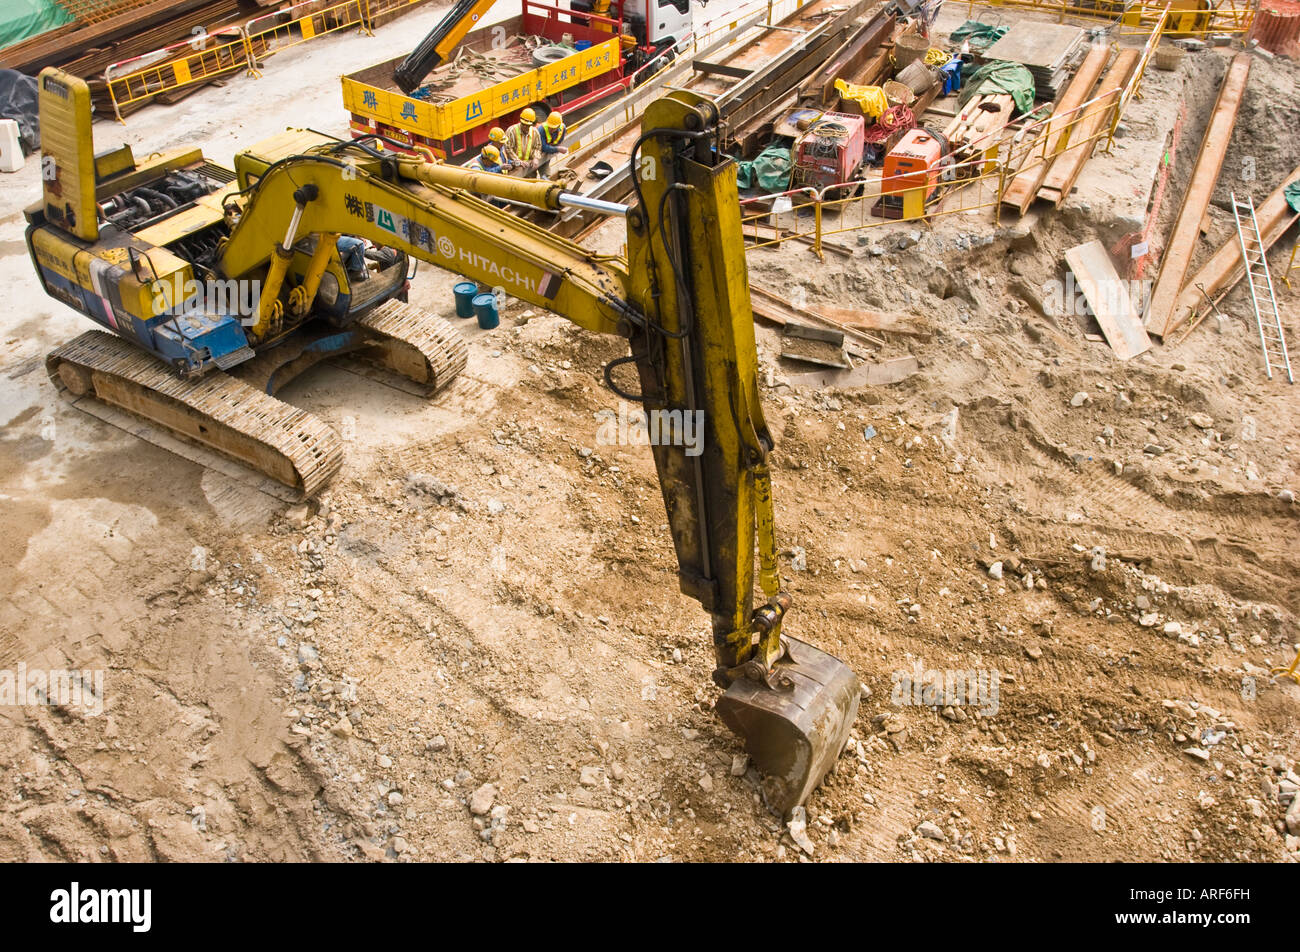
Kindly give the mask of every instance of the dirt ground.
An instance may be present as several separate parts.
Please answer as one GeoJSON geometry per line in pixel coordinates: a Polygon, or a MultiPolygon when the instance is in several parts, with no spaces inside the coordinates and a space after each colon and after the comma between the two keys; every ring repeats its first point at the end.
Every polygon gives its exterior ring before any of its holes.
{"type": "MultiPolygon", "coordinates": [[[[833,391],[791,386],[774,330],[759,327],[766,415],[777,436],[773,478],[784,576],[796,602],[786,628],[848,662],[867,688],[848,750],[809,804],[805,845],[762,807],[740,747],[715,716],[707,616],[677,591],[675,562],[653,466],[644,447],[599,445],[597,412],[618,407],[600,373],[624,347],[513,303],[493,332],[468,327],[470,366],[449,391],[426,402],[337,365],[318,369],[281,395],[331,422],[349,442],[345,467],[316,506],[291,508],[238,480],[200,468],[62,404],[45,378],[42,356],[87,324],[40,292],[21,242],[21,208],[37,191],[31,164],[0,207],[0,276],[11,291],[0,314],[0,667],[104,669],[103,714],[40,706],[0,706],[0,860],[214,860],[1297,861],[1300,844],[1282,820],[1300,782],[1300,687],[1268,673],[1294,656],[1300,610],[1296,388],[1264,376],[1248,302],[1229,296],[1226,322],[1122,364],[1043,288],[1064,278],[1063,250],[1097,236],[1113,244],[1132,225],[1123,213],[1097,213],[1131,156],[1098,156],[1066,209],[1011,224],[963,215],[881,230],[822,264],[803,246],[751,252],[751,281],[819,304],[907,309],[925,319],[924,337],[888,336],[879,357],[915,353],[922,369],[896,386],[833,391]],[[905,703],[898,685],[929,670],[997,673],[992,707],[905,703]]],[[[218,158],[284,124],[275,103],[244,115],[239,96],[274,87],[269,75],[132,116],[127,138],[186,141],[181,116],[204,116],[195,136],[218,158]]],[[[1295,119],[1294,65],[1257,61],[1247,101],[1259,198],[1300,159],[1276,132],[1295,119]]],[[[297,121],[342,132],[335,73],[397,52],[416,31],[411,18],[367,38],[333,37],[301,59],[320,80],[297,121]]],[[[1217,51],[1152,78],[1126,147],[1139,148],[1146,119],[1222,74],[1217,51]]],[[[450,277],[421,270],[411,301],[450,315],[450,277]]],[[[1298,295],[1279,284],[1285,324],[1295,340],[1298,295]]],[[[1202,255],[1225,240],[1220,206],[1202,255]]],[[[1208,110],[1199,110],[1182,133],[1198,141],[1208,110]]],[[[1270,258],[1284,268],[1292,236],[1270,258]]]]}

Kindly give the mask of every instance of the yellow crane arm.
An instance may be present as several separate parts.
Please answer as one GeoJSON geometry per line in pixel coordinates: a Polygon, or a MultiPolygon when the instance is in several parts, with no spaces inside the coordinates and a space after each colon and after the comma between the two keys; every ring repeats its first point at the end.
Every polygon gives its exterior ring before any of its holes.
{"type": "Polygon", "coordinates": [[[394,79],[402,90],[409,95],[418,88],[430,71],[449,59],[451,54],[468,32],[478,25],[494,4],[496,0],[457,0],[447,14],[394,71],[394,79]]]}

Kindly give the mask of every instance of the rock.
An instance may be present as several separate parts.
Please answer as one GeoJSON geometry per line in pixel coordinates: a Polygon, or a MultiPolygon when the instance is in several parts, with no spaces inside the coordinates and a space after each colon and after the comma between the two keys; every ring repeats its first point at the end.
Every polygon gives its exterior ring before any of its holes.
{"type": "Polygon", "coordinates": [[[289,507],[286,511],[284,515],[285,522],[295,529],[301,529],[305,528],[311,517],[311,510],[309,504],[304,503],[289,507]]]}
{"type": "Polygon", "coordinates": [[[330,729],[331,733],[339,737],[351,737],[354,733],[354,728],[347,716],[343,715],[339,719],[330,729]]]}
{"type": "Polygon", "coordinates": [[[1032,645],[1025,647],[1024,652],[1032,660],[1036,661],[1041,659],[1043,653],[1041,648],[1032,645]]]}
{"type": "Polygon", "coordinates": [[[385,770],[390,769],[393,765],[393,761],[389,756],[381,754],[376,761],[378,767],[385,770]]]}
{"type": "Polygon", "coordinates": [[[916,827],[916,833],[923,837],[940,842],[945,842],[946,838],[944,833],[937,825],[928,820],[923,822],[916,827]]]}
{"type": "Polygon", "coordinates": [[[1175,621],[1167,622],[1163,627],[1163,632],[1167,635],[1176,637],[1182,633],[1182,627],[1180,623],[1175,621]]]}
{"type": "Polygon", "coordinates": [[[744,754],[735,754],[732,759],[732,763],[729,771],[731,776],[743,776],[747,770],[749,765],[749,757],[744,754]]]}
{"type": "Polygon", "coordinates": [[[1289,834],[1296,836],[1300,836],[1300,796],[1295,796],[1292,800],[1290,806],[1286,812],[1284,821],[1289,834]]]}
{"type": "Polygon", "coordinates": [[[701,788],[706,792],[712,792],[714,788],[714,782],[712,776],[705,772],[698,781],[701,788]]]}
{"type": "Polygon", "coordinates": [[[393,807],[401,805],[404,799],[401,793],[397,791],[391,791],[387,798],[388,804],[393,807]]]}
{"type": "Polygon", "coordinates": [[[659,745],[655,748],[659,758],[666,761],[673,759],[674,755],[672,748],[663,745],[659,745]]]}
{"type": "Polygon", "coordinates": [[[1104,547],[1097,546],[1092,549],[1090,553],[1091,557],[1090,566],[1091,571],[1096,572],[1103,572],[1106,568],[1106,551],[1104,547]]]}
{"type": "Polygon", "coordinates": [[[580,768],[580,784],[585,787],[595,787],[600,785],[602,774],[602,770],[599,766],[593,765],[589,765],[580,768]]]}
{"type": "Polygon", "coordinates": [[[619,762],[613,762],[610,766],[610,775],[614,781],[623,781],[625,774],[625,768],[623,764],[619,762]]]}
{"type": "Polygon", "coordinates": [[[1190,422],[1199,429],[1208,429],[1213,426],[1214,421],[1210,415],[1198,413],[1190,416],[1190,422]]]}
{"type": "Polygon", "coordinates": [[[1144,454],[1156,457],[1164,454],[1165,448],[1159,444],[1149,443],[1143,447],[1144,454]]]}
{"type": "Polygon", "coordinates": [[[498,792],[497,788],[492,783],[485,783],[473,792],[469,802],[469,808],[472,815],[477,816],[485,816],[490,812],[498,792]]]}
{"type": "Polygon", "coordinates": [[[522,823],[523,829],[530,834],[535,834],[540,832],[540,826],[532,818],[525,818],[522,823]]]}
{"type": "Polygon", "coordinates": [[[805,808],[797,805],[791,812],[791,818],[787,826],[790,835],[797,847],[809,856],[813,855],[815,846],[807,834],[807,820],[805,808]]]}
{"type": "Polygon", "coordinates": [[[310,664],[316,662],[319,657],[318,651],[314,646],[309,643],[303,642],[298,646],[297,653],[297,659],[300,664],[310,664]]]}
{"type": "Polygon", "coordinates": [[[415,473],[407,476],[405,482],[405,490],[410,495],[430,498],[440,505],[447,506],[455,506],[463,510],[465,505],[458,491],[455,487],[445,483],[430,474],[420,473],[415,473]]]}
{"type": "Polygon", "coordinates": [[[401,836],[396,836],[391,840],[391,845],[394,852],[400,855],[409,849],[409,845],[406,839],[401,836]]]}
{"type": "Polygon", "coordinates": [[[1184,753],[1193,758],[1205,762],[1209,760],[1210,756],[1209,752],[1201,748],[1193,747],[1183,749],[1184,753]]]}
{"type": "Polygon", "coordinates": [[[1139,624],[1143,627],[1149,628],[1154,626],[1158,621],[1159,616],[1156,612],[1151,612],[1140,615],[1139,624]]]}
{"type": "Polygon", "coordinates": [[[1281,501],[1287,503],[1293,503],[1295,500],[1295,496],[1293,491],[1289,489],[1284,489],[1279,492],[1277,498],[1281,501]]]}
{"type": "Polygon", "coordinates": [[[436,735],[427,745],[427,749],[435,752],[443,750],[447,747],[447,741],[443,735],[436,735]]]}
{"type": "Polygon", "coordinates": [[[996,561],[989,565],[987,572],[988,576],[993,579],[998,580],[1002,579],[1003,575],[1003,563],[1000,561],[996,561]]]}
{"type": "Polygon", "coordinates": [[[1146,595],[1137,595],[1134,601],[1134,606],[1141,611],[1148,611],[1151,607],[1151,601],[1146,595]]]}
{"type": "Polygon", "coordinates": [[[1088,393],[1081,391],[1074,393],[1070,400],[1070,405],[1076,408],[1081,407],[1090,402],[1090,397],[1088,393]]]}

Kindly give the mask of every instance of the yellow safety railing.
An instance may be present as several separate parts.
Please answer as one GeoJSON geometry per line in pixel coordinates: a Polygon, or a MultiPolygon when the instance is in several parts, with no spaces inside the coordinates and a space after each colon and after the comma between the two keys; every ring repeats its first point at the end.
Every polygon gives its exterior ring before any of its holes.
{"type": "Polygon", "coordinates": [[[355,27],[370,36],[377,19],[392,17],[428,0],[341,0],[321,9],[314,2],[302,2],[288,8],[261,15],[241,25],[227,27],[110,65],[105,71],[105,81],[118,121],[123,121],[123,110],[167,92],[244,70],[257,77],[259,59],[318,37],[355,27]]]}
{"type": "Polygon", "coordinates": [[[986,152],[936,171],[934,181],[918,187],[903,188],[917,179],[914,171],[892,176],[871,176],[819,188],[805,187],[741,200],[742,230],[750,248],[774,247],[794,239],[808,243],[819,258],[824,258],[825,239],[838,234],[859,233],[901,221],[915,221],[997,207],[1000,196],[1001,177],[996,145],[986,152]],[[887,196],[898,214],[886,215],[882,206],[887,196]]]}
{"type": "Polygon", "coordinates": [[[357,26],[367,35],[371,34],[366,0],[345,0],[321,9],[314,0],[307,1],[251,20],[245,25],[245,32],[253,55],[260,59],[320,36],[357,26]]]}
{"type": "Polygon", "coordinates": [[[163,49],[108,66],[105,71],[105,81],[117,119],[123,122],[122,109],[164,93],[196,83],[204,82],[241,70],[256,74],[256,65],[243,27],[228,27],[168,46],[163,49]]]}
{"type": "MultiPolygon", "coordinates": [[[[1010,0],[967,0],[967,19],[976,19],[975,7],[988,7],[1020,9],[1056,15],[1059,21],[1070,18],[1119,24],[1119,35],[1145,35],[1151,24],[1163,19],[1167,3],[1162,0],[1132,2],[1126,0],[1010,0]]],[[[1176,9],[1170,12],[1166,33],[1178,36],[1203,36],[1213,34],[1244,35],[1250,31],[1255,12],[1255,4],[1248,0],[1202,0],[1195,9],[1176,9]]]]}

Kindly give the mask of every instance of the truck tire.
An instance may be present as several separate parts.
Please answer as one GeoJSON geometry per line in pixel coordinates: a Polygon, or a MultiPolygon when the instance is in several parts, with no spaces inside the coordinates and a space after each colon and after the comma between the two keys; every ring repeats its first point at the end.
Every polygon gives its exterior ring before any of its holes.
{"type": "Polygon", "coordinates": [[[532,52],[531,59],[534,66],[544,66],[558,61],[569,55],[571,51],[559,45],[548,45],[540,47],[532,52]]]}

